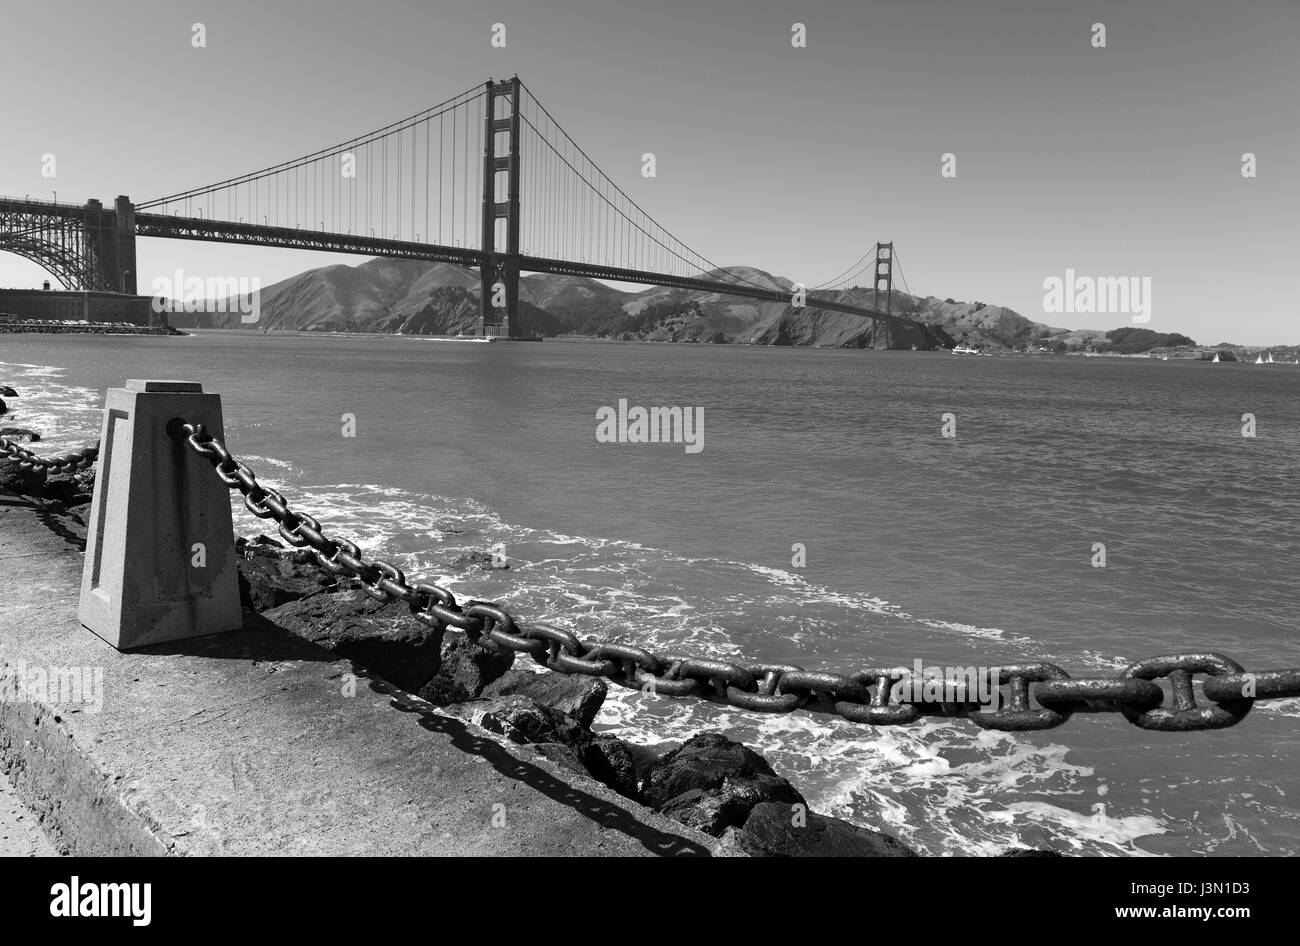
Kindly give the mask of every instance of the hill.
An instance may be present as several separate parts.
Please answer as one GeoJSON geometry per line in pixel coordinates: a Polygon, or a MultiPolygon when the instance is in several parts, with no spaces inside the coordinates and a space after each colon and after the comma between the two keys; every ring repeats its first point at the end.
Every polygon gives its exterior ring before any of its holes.
{"type": "MultiPolygon", "coordinates": [[[[1052,328],[1002,306],[893,293],[889,311],[919,321],[925,328],[883,324],[854,315],[812,307],[797,310],[789,305],[712,292],[665,288],[625,291],[588,278],[532,273],[520,278],[520,316],[525,333],[547,336],[571,334],[632,340],[858,348],[863,347],[932,349],[961,343],[991,350],[1117,351],[1125,353],[1192,341],[1138,329],[1119,329],[1126,334],[1118,340],[1101,331],[1052,328]]],[[[172,314],[173,326],[407,334],[474,334],[477,326],[480,289],[478,271],[452,264],[375,258],[356,266],[336,265],[310,270],[261,290],[261,320],[257,325],[241,323],[238,311],[214,311],[172,314]]],[[[784,291],[794,291],[790,280],[750,267],[729,267],[710,274],[784,291]]],[[[883,310],[886,302],[870,289],[857,287],[833,293],[834,300],[883,310]]]]}

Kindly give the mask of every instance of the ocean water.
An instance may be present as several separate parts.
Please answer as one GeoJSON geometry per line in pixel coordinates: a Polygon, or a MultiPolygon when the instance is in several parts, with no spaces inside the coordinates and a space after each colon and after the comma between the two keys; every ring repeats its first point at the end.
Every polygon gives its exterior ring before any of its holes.
{"type": "MultiPolygon", "coordinates": [[[[199,335],[179,339],[0,335],[0,380],[21,390],[3,423],[38,428],[52,451],[97,437],[104,390],[134,377],[195,379],[222,395],[228,445],[299,508],[408,572],[594,637],[610,636],[658,649],[847,672],[870,665],[998,666],[1045,659],[1076,675],[1116,672],[1137,658],[1186,651],[1218,650],[1253,670],[1299,665],[1300,367],[1097,358],[969,357],[943,354],[554,341],[483,345],[413,338],[199,335]],[[595,412],[623,398],[633,405],[704,407],[703,445],[598,443],[595,412]],[[513,568],[488,574],[452,567],[459,554],[501,545],[513,568]],[[944,413],[955,415],[956,438],[940,436],[944,413]],[[1244,413],[1256,416],[1257,437],[1241,436],[1244,413]],[[355,415],[357,437],[342,437],[343,414],[355,415]],[[1093,567],[1095,543],[1105,544],[1106,567],[1093,567]],[[793,564],[795,544],[806,548],[806,565],[793,564]]],[[[1114,715],[1081,715],[1045,734],[1000,734],[947,718],[879,730],[809,713],[762,715],[613,688],[597,725],[626,739],[667,749],[700,730],[720,730],[762,751],[820,810],[889,832],[931,854],[994,853],[1018,844],[1084,854],[1295,854],[1300,847],[1300,699],[1258,704],[1244,722],[1226,731],[1186,734],[1145,733],[1114,715]]],[[[264,528],[235,504],[240,532],[264,528]]]]}

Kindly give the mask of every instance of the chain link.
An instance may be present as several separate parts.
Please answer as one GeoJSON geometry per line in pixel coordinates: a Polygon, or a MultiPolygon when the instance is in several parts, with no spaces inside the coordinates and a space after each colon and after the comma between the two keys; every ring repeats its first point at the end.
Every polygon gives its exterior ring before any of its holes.
{"type": "Polygon", "coordinates": [[[0,455],[16,462],[24,469],[40,469],[50,473],[61,473],[88,468],[94,464],[98,458],[100,445],[99,441],[78,450],[59,455],[43,457],[6,438],[0,437],[0,455]]]}
{"type": "Polygon", "coordinates": [[[987,730],[1034,731],[1057,728],[1077,713],[1118,713],[1140,728],[1164,731],[1189,731],[1230,727],[1244,718],[1256,700],[1300,697],[1300,668],[1249,673],[1232,659],[1213,653],[1158,656],[1135,662],[1118,677],[1075,678],[1051,663],[997,667],[998,678],[968,679],[955,689],[944,679],[944,700],[927,699],[923,693],[904,697],[898,685],[909,677],[924,690],[907,668],[868,668],[851,675],[806,670],[799,666],[742,664],[683,655],[658,655],[628,642],[583,640],[570,632],[544,623],[521,624],[499,603],[473,600],[459,602],[450,590],[428,582],[409,583],[401,570],[384,561],[367,562],[354,542],[326,536],[316,518],[292,510],[280,492],[260,485],[252,472],[199,424],[172,422],[193,451],[211,462],[224,484],[243,493],[245,507],[255,516],[276,521],[281,535],[292,547],[309,549],[320,566],[335,575],[358,579],[365,593],[379,601],[406,601],[414,618],[433,628],[458,627],[474,642],[484,638],[502,648],[528,655],[539,664],[558,673],[603,677],[657,696],[696,697],[751,711],[787,713],[798,710],[833,714],[852,722],[878,726],[910,724],[924,716],[962,717],[987,730]],[[1214,705],[1198,706],[1192,684],[1195,674],[1206,674],[1201,693],[1214,705]],[[1172,689],[1173,708],[1163,708],[1165,693],[1155,680],[1168,678],[1172,689]],[[995,690],[997,701],[976,699],[995,690]]]}

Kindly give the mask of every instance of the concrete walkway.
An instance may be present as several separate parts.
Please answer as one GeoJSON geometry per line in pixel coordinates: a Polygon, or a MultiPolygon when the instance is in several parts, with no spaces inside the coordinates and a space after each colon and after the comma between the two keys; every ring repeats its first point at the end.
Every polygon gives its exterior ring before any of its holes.
{"type": "Polygon", "coordinates": [[[34,700],[0,700],[0,768],[58,845],[75,854],[384,855],[707,855],[718,852],[715,840],[656,814],[589,779],[554,765],[525,746],[512,745],[367,676],[365,671],[252,614],[242,631],[121,654],[76,622],[82,555],[68,521],[16,496],[0,495],[0,669],[0,673],[78,671],[86,685],[80,694],[50,692],[34,700]],[[94,705],[95,674],[102,674],[102,707],[94,705]]]}
{"type": "Polygon", "coordinates": [[[22,804],[8,779],[0,773],[0,857],[58,856],[51,842],[40,828],[31,812],[22,804]]]}

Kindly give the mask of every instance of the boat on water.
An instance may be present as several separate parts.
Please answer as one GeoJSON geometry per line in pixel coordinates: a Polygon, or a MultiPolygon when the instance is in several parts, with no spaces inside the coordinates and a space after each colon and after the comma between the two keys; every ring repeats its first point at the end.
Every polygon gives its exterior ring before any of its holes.
{"type": "Polygon", "coordinates": [[[1268,364],[1273,364],[1274,360],[1271,351],[1268,355],[1266,362],[1268,364]]]}
{"type": "Polygon", "coordinates": [[[976,355],[980,354],[978,349],[962,344],[950,350],[954,354],[969,354],[976,355]]]}
{"type": "Polygon", "coordinates": [[[1210,363],[1220,363],[1220,357],[1217,351],[1210,363]]]}
{"type": "Polygon", "coordinates": [[[1253,363],[1258,365],[1265,363],[1263,359],[1262,355],[1257,355],[1256,361],[1253,363]]]}

